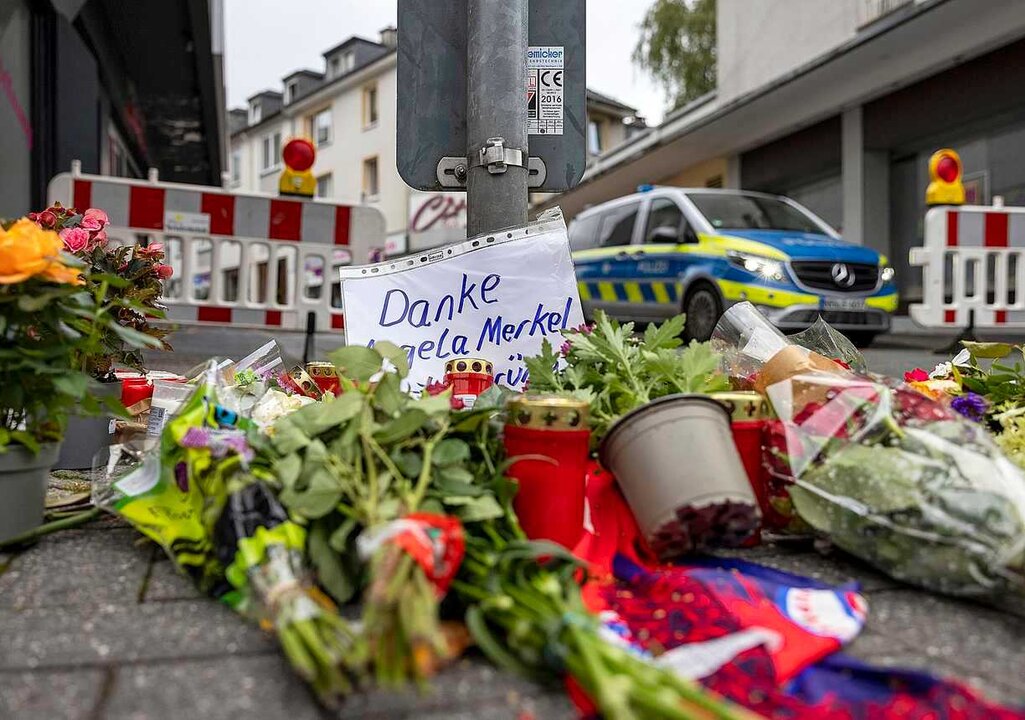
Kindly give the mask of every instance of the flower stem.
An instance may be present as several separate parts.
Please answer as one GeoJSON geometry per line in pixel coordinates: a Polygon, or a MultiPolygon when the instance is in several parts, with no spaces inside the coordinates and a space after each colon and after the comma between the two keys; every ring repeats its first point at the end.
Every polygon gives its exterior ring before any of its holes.
{"type": "Polygon", "coordinates": [[[89,522],[99,516],[102,512],[100,508],[96,507],[64,518],[40,525],[33,529],[0,543],[0,549],[24,544],[38,539],[44,536],[61,530],[73,528],[89,522]]]}

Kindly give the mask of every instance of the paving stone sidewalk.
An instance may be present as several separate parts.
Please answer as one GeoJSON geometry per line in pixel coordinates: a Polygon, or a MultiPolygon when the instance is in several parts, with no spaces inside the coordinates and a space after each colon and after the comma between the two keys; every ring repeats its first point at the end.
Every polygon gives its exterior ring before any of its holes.
{"type": "MultiPolygon", "coordinates": [[[[22,720],[162,720],[166,719],[297,720],[413,718],[420,720],[510,720],[532,716],[544,720],[574,717],[570,705],[558,688],[547,690],[496,670],[479,658],[466,659],[440,676],[429,693],[379,691],[354,697],[338,712],[320,709],[282,658],[272,639],[223,607],[199,595],[160,550],[115,518],[106,517],[81,528],[57,533],[19,554],[0,554],[0,718],[22,720]]],[[[745,558],[833,583],[860,581],[870,601],[869,627],[850,649],[855,655],[879,664],[920,667],[966,680],[998,700],[1025,705],[1025,618],[1005,611],[937,596],[902,586],[841,555],[822,557],[806,544],[781,544],[737,552],[745,558]]]]}

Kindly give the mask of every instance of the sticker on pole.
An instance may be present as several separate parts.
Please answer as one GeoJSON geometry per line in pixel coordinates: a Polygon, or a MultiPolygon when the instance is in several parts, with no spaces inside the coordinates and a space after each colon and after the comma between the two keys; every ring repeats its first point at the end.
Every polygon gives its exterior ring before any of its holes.
{"type": "Polygon", "coordinates": [[[560,46],[529,46],[527,54],[527,69],[528,135],[563,135],[563,127],[564,48],[560,46]]]}
{"type": "Polygon", "coordinates": [[[520,390],[528,378],[523,359],[538,353],[545,338],[555,346],[561,344],[561,330],[582,325],[583,319],[565,224],[561,216],[416,255],[373,265],[340,268],[348,344],[370,346],[380,341],[390,341],[406,349],[410,365],[409,390],[420,391],[430,382],[442,379],[446,360],[469,356],[486,358],[494,363],[496,383],[520,390]]]}

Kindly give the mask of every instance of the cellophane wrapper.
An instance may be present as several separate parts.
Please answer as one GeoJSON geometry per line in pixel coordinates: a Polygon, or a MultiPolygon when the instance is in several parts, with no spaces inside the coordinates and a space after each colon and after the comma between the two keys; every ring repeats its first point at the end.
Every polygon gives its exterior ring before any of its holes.
{"type": "MultiPolygon", "coordinates": [[[[803,524],[828,537],[835,544],[898,579],[941,592],[960,595],[995,596],[1025,590],[1025,474],[999,451],[984,425],[972,422],[951,410],[948,403],[931,399],[897,380],[853,373],[807,349],[780,344],[772,355],[767,332],[732,332],[743,344],[733,344],[724,369],[763,391],[777,416],[768,433],[763,457],[769,471],[771,503],[793,530],[803,524]]],[[[720,346],[729,342],[728,333],[718,333],[720,346]]]]}
{"type": "Polygon", "coordinates": [[[960,416],[907,386],[866,377],[812,372],[797,375],[767,387],[767,395],[780,420],[765,455],[776,481],[789,488],[789,498],[798,517],[840,547],[899,579],[942,592],[966,595],[995,594],[1022,587],[1025,564],[1025,475],[997,449],[984,427],[960,416]]]}

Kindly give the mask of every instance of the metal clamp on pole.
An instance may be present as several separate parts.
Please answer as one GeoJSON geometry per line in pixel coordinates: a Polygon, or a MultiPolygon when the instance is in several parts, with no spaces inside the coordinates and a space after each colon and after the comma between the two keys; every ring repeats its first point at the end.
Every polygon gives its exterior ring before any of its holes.
{"type": "Polygon", "coordinates": [[[519,149],[505,147],[503,138],[499,137],[488,138],[484,146],[480,148],[477,159],[471,162],[470,167],[484,167],[492,174],[500,174],[506,172],[508,166],[525,167],[524,159],[525,153],[519,149]]]}
{"type": "MultiPolygon", "coordinates": [[[[487,166],[480,155],[472,163],[464,157],[449,156],[441,158],[437,167],[437,176],[439,183],[446,188],[466,188],[467,174],[470,167],[487,166]]],[[[546,165],[540,157],[527,157],[528,183],[528,188],[537,188],[543,185],[547,176],[546,165]]],[[[503,161],[506,166],[513,165],[522,167],[522,151],[516,150],[504,149],[503,158],[506,153],[520,153],[520,162],[503,161]]],[[[488,170],[498,175],[505,170],[492,170],[488,170]]]]}

